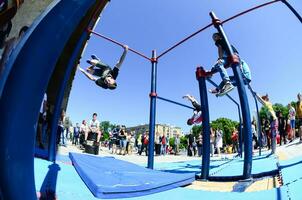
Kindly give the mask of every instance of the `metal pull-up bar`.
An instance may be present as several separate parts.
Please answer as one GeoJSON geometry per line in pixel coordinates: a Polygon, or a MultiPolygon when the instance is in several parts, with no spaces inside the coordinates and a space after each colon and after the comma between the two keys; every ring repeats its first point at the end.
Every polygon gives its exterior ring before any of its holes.
{"type": "MultiPolygon", "coordinates": [[[[193,37],[201,32],[205,30],[213,25],[213,23],[211,23],[202,28],[192,34],[188,36],[184,39],[177,43],[171,47],[164,51],[157,57],[158,59],[166,54],[175,48],[193,37]]],[[[221,22],[222,24],[232,20],[240,16],[250,12],[252,11],[268,5],[281,1],[282,0],[275,0],[268,2],[251,8],[237,14],[222,21],[221,22]]],[[[287,2],[286,2],[287,4],[289,3],[287,2]]]]}
{"type": "Polygon", "coordinates": [[[174,104],[184,107],[194,110],[196,110],[192,107],[181,103],[171,100],[158,96],[156,98],[161,100],[164,101],[174,104]]]}
{"type": "MultiPolygon", "coordinates": [[[[88,29],[87,31],[106,40],[111,42],[119,46],[123,47],[125,45],[115,40],[113,40],[113,39],[103,35],[92,30],[88,29]]],[[[132,52],[150,61],[151,61],[151,58],[148,57],[142,53],[140,53],[140,52],[129,47],[128,49],[132,52]]]]}

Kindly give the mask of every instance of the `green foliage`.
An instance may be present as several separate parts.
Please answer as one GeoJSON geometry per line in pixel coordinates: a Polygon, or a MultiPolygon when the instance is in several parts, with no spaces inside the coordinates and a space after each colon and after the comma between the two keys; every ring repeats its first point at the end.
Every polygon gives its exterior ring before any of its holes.
{"type": "Polygon", "coordinates": [[[173,137],[172,136],[169,140],[169,146],[172,146],[173,148],[174,144],[175,138],[173,137]]]}
{"type": "Polygon", "coordinates": [[[116,125],[112,124],[108,121],[102,121],[100,124],[100,128],[102,132],[102,136],[103,135],[101,139],[101,141],[104,141],[109,139],[109,131],[110,131],[116,127],[116,125]]]}
{"type": "Polygon", "coordinates": [[[211,122],[211,127],[216,130],[219,128],[220,129],[223,131],[223,143],[226,144],[231,144],[231,136],[234,128],[236,128],[240,125],[239,124],[237,121],[233,121],[227,118],[219,118],[211,122]]]}
{"type": "Polygon", "coordinates": [[[187,149],[187,137],[186,136],[182,136],[180,139],[180,147],[178,148],[183,149],[187,149]]]}
{"type": "Polygon", "coordinates": [[[202,125],[194,125],[192,128],[192,134],[193,134],[196,139],[202,131],[202,125]]]}

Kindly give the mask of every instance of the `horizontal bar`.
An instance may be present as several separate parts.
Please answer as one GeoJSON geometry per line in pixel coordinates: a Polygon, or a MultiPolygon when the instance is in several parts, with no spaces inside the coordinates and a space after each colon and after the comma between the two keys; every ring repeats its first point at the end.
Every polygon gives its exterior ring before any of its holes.
{"type": "Polygon", "coordinates": [[[166,54],[170,51],[172,50],[181,44],[193,37],[201,32],[205,30],[213,25],[213,23],[209,24],[202,28],[192,34],[188,36],[184,39],[174,45],[166,50],[157,57],[157,59],[158,59],[166,54]]]}
{"type": "MultiPolygon", "coordinates": [[[[87,30],[91,33],[102,38],[115,44],[122,47],[125,45],[121,43],[108,37],[94,31],[90,30],[87,30]]],[[[129,47],[129,51],[130,51],[150,61],[151,61],[151,58],[150,58],[146,56],[142,53],[138,52],[138,51],[133,49],[129,47]]]]}
{"type": "Polygon", "coordinates": [[[156,98],[170,103],[185,107],[190,109],[195,110],[193,107],[180,103],[175,101],[171,100],[161,97],[157,96],[156,98]]]}
{"type": "MultiPolygon", "coordinates": [[[[200,29],[192,34],[188,36],[184,39],[174,45],[166,50],[158,56],[158,59],[169,52],[175,48],[193,37],[201,32],[205,30],[213,25],[213,23],[211,23],[200,29]]],[[[222,24],[232,20],[240,16],[250,12],[252,11],[268,5],[281,1],[282,0],[274,0],[254,7],[246,10],[235,15],[231,17],[226,19],[221,22],[222,24]]]]}
{"type": "Polygon", "coordinates": [[[237,14],[233,16],[222,21],[220,22],[223,24],[236,18],[240,16],[250,12],[252,11],[268,5],[281,1],[282,0],[275,0],[265,3],[262,4],[251,8],[237,14]]]}
{"type": "MultiPolygon", "coordinates": [[[[234,99],[228,94],[225,95],[238,106],[239,106],[238,102],[234,99]]],[[[214,81],[209,78],[207,78],[207,81],[211,83],[214,87],[218,87],[218,86],[214,81]]]]}

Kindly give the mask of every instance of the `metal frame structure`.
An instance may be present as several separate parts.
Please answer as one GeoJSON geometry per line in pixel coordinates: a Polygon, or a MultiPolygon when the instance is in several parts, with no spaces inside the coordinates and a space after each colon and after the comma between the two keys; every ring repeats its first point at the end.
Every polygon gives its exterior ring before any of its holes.
{"type": "MultiPolygon", "coordinates": [[[[77,0],[73,1],[65,0],[56,0],[34,23],[12,53],[0,80],[0,119],[1,123],[0,158],[0,196],[5,199],[19,200],[24,199],[36,199],[34,172],[34,145],[39,108],[52,73],[58,64],[65,67],[65,75],[59,90],[52,126],[56,127],[59,117],[58,107],[62,105],[62,94],[66,88],[67,79],[70,75],[70,69],[76,67],[80,58],[86,43],[91,33],[99,36],[118,45],[122,44],[92,31],[92,25],[96,23],[96,19],[109,0],[77,0]],[[36,55],[41,55],[41,46],[47,45],[42,58],[36,59],[36,55]],[[13,126],[12,121],[19,121],[18,126],[13,126]],[[36,78],[31,78],[34,71],[36,78]],[[23,134],[25,129],[28,134],[23,134]]],[[[204,30],[214,25],[217,30],[222,34],[224,40],[228,41],[221,25],[251,11],[281,1],[289,8],[302,23],[301,17],[286,0],[276,0],[259,5],[231,17],[223,21],[219,21],[211,12],[212,22],[166,50],[157,56],[154,50],[151,58],[131,48],[129,50],[151,62],[152,68],[150,102],[150,119],[149,132],[150,136],[149,149],[154,149],[154,132],[156,108],[156,84],[158,59],[178,46],[204,30]]],[[[251,140],[249,110],[245,90],[238,66],[238,60],[230,48],[228,52],[236,79],[238,83],[238,90],[242,111],[244,135],[245,141],[251,140]]],[[[202,75],[203,68],[197,68],[197,75],[199,84],[203,116],[204,148],[204,154],[209,155],[209,148],[205,149],[205,146],[209,147],[209,122],[209,111],[206,87],[206,77],[202,75]]],[[[244,167],[242,179],[251,178],[251,146],[249,142],[245,146],[244,167]]],[[[209,158],[202,160],[202,178],[207,179],[209,172],[209,158]]],[[[52,133],[49,159],[55,160],[55,132],[52,133]]],[[[153,154],[149,152],[148,163],[148,168],[153,168],[154,162],[153,154]]]]}

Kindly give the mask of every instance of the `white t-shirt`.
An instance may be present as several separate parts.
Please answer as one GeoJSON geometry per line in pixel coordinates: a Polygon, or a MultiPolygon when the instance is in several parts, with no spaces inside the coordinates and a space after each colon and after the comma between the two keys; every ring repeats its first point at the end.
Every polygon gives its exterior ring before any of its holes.
{"type": "Polygon", "coordinates": [[[294,107],[291,107],[289,111],[290,119],[291,120],[295,120],[296,111],[295,111],[294,107]]]}
{"type": "Polygon", "coordinates": [[[98,132],[100,124],[101,123],[97,120],[93,121],[94,120],[90,120],[89,126],[92,131],[97,130],[98,132]]]}
{"type": "Polygon", "coordinates": [[[40,113],[43,114],[43,113],[44,109],[43,111],[44,103],[45,102],[47,101],[47,95],[45,92],[43,99],[42,104],[41,102],[40,113]]]}
{"type": "Polygon", "coordinates": [[[86,123],[86,125],[82,124],[81,123],[80,129],[81,133],[83,131],[84,132],[88,132],[88,127],[86,123]]]}

